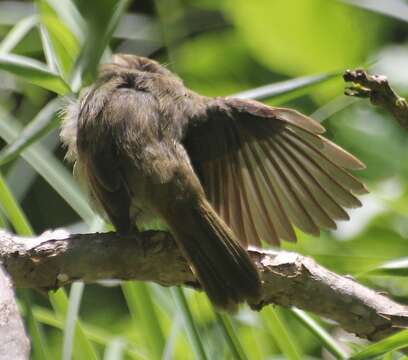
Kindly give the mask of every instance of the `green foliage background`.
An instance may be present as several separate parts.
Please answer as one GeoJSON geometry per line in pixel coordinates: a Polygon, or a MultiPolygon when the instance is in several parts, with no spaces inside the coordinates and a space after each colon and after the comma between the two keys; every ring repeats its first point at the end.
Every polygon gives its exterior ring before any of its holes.
{"type": "MultiPolygon", "coordinates": [[[[353,221],[340,224],[337,232],[323,232],[319,239],[301,233],[297,244],[283,244],[284,248],[312,256],[325,266],[339,273],[350,274],[369,286],[388,293],[402,302],[408,302],[407,268],[408,260],[408,147],[406,133],[386,114],[365,102],[346,99],[341,74],[347,67],[366,66],[372,71],[385,74],[403,95],[408,92],[408,29],[408,5],[405,1],[263,0],[161,0],[119,1],[40,0],[34,1],[0,1],[0,133],[2,149],[0,153],[0,227],[25,235],[38,234],[48,229],[63,227],[72,232],[103,230],[107,226],[90,208],[71,174],[58,139],[59,113],[63,96],[72,96],[94,80],[99,61],[108,61],[112,52],[126,52],[156,58],[178,73],[192,89],[211,96],[236,94],[264,100],[267,104],[290,106],[315,117],[327,127],[329,137],[361,158],[369,167],[359,174],[367,183],[372,194],[363,197],[364,208],[350,212],[353,221]],[[273,83],[272,87],[261,90],[257,87],[273,83]]],[[[258,314],[243,306],[235,316],[216,313],[204,294],[186,289],[168,289],[152,284],[111,282],[84,286],[80,283],[45,295],[30,291],[19,291],[18,296],[33,344],[33,359],[229,359],[293,359],[348,358],[369,359],[379,356],[385,359],[403,358],[396,350],[408,345],[408,334],[404,332],[371,346],[357,339],[346,336],[332,323],[295,309],[266,308],[258,314]]]]}

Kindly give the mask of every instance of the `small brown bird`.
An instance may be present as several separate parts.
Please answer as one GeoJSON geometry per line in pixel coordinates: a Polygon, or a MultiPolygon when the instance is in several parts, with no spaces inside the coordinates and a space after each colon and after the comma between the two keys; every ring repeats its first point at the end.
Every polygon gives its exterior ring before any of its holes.
{"type": "Polygon", "coordinates": [[[312,119],[294,110],[267,106],[256,101],[220,97],[210,98],[202,96],[186,88],[177,76],[154,61],[143,57],[114,54],[112,63],[102,66],[98,80],[79,100],[68,107],[61,131],[62,140],[68,147],[67,157],[75,162],[75,172],[86,182],[91,197],[106,213],[112,223],[120,233],[129,233],[153,217],[165,222],[212,302],[219,307],[232,310],[241,301],[256,301],[260,295],[261,281],[258,273],[246,250],[249,245],[261,246],[261,240],[278,246],[280,240],[296,241],[294,227],[318,236],[320,229],[336,229],[336,219],[350,219],[344,209],[362,206],[355,194],[367,193],[365,186],[347,171],[365,168],[359,160],[322,136],[324,128],[312,119]]]}

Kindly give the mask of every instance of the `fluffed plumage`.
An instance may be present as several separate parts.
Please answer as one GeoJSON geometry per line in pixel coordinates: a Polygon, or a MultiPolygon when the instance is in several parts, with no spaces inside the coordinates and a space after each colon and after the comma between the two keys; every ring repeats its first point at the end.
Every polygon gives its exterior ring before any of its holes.
{"type": "Polygon", "coordinates": [[[337,220],[347,220],[348,216],[344,209],[362,206],[355,195],[367,192],[363,184],[347,171],[365,168],[359,160],[322,136],[324,128],[312,119],[294,110],[270,107],[255,101],[226,98],[209,98],[201,96],[186,88],[178,77],[152,60],[130,55],[114,55],[112,63],[103,66],[98,80],[79,100],[68,108],[61,135],[68,148],[69,157],[76,162],[77,171],[87,184],[92,198],[106,213],[119,232],[128,233],[151,217],[158,217],[166,223],[210,298],[217,306],[228,309],[245,300],[256,301],[260,293],[260,277],[245,249],[250,245],[260,246],[263,240],[277,245],[281,240],[296,241],[294,227],[318,236],[320,229],[335,229],[337,220]]]}

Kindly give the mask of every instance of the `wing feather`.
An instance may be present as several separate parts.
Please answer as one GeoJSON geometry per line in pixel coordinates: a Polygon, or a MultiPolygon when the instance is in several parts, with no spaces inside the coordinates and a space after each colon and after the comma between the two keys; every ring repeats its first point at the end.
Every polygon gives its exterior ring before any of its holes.
{"type": "Polygon", "coordinates": [[[308,233],[318,235],[321,229],[336,229],[335,220],[346,220],[350,219],[344,208],[354,208],[362,205],[355,195],[367,193],[366,187],[347,170],[363,169],[364,165],[360,160],[322,136],[324,128],[312,119],[296,111],[282,108],[274,108],[252,101],[237,99],[216,99],[209,103],[208,117],[188,129],[184,144],[211,203],[219,214],[232,229],[245,246],[252,245],[260,246],[263,240],[277,245],[281,240],[296,241],[294,226],[308,233]]]}

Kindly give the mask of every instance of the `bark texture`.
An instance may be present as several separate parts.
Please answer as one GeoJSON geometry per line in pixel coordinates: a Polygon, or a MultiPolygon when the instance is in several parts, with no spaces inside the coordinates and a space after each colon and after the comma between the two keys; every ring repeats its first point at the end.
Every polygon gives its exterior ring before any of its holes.
{"type": "MultiPolygon", "coordinates": [[[[70,235],[63,231],[48,232],[36,238],[20,238],[7,233],[0,233],[0,260],[12,277],[15,286],[51,290],[77,280],[89,283],[104,279],[113,279],[151,281],[166,286],[185,284],[199,288],[198,283],[170,235],[165,232],[151,231],[125,237],[114,233],[102,233],[75,235],[70,235]]],[[[334,320],[344,329],[363,338],[378,340],[408,326],[408,308],[395,302],[387,297],[358,283],[346,276],[340,276],[319,265],[312,259],[299,254],[283,251],[275,252],[254,249],[249,252],[257,266],[262,278],[262,297],[257,303],[249,304],[253,309],[258,310],[269,304],[276,304],[288,307],[294,306],[334,320]]]]}
{"type": "Polygon", "coordinates": [[[30,349],[30,343],[26,335],[22,319],[19,312],[15,299],[14,293],[10,279],[2,267],[0,265],[0,360],[7,360],[11,359],[20,360],[24,360],[29,359],[30,349]]]}

